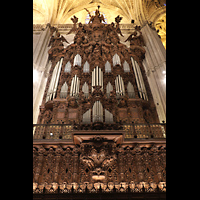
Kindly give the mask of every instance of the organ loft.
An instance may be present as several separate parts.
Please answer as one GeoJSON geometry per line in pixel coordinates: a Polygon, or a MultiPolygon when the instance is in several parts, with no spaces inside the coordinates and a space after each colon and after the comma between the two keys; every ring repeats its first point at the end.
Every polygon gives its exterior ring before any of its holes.
{"type": "Polygon", "coordinates": [[[125,199],[144,198],[165,199],[166,185],[166,134],[165,121],[159,117],[145,69],[146,45],[141,27],[134,24],[132,32],[125,36],[119,25],[123,17],[119,15],[115,17],[115,21],[109,24],[105,23],[105,17],[100,11],[100,5],[92,15],[85,7],[85,11],[89,16],[89,24],[82,24],[75,15],[71,19],[73,25],[66,34],[61,34],[58,27],[47,24],[46,29],[49,35],[48,48],[48,63],[49,69],[37,120],[33,127],[33,199],[47,199],[51,198],[72,199],[91,199],[88,197],[106,199],[111,195],[113,199],[125,199]],[[73,41],[69,43],[66,36],[74,33],[73,41]],[[125,46],[124,42],[130,44],[125,46]]]}

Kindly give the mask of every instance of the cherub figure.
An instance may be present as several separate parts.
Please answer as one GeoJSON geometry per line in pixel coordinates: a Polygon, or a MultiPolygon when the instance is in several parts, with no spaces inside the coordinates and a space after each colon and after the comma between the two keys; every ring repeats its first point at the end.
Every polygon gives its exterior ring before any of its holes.
{"type": "Polygon", "coordinates": [[[51,38],[48,46],[51,46],[51,48],[58,46],[64,46],[63,43],[63,42],[70,43],[61,35],[60,37],[60,34],[57,30],[56,36],[52,36],[51,38]]]}
{"type": "Polygon", "coordinates": [[[71,32],[76,32],[77,28],[76,27],[76,23],[78,22],[78,18],[74,15],[72,19],[71,17],[71,19],[73,23],[73,27],[72,28],[66,35],[73,33],[71,32]]]}
{"type": "Polygon", "coordinates": [[[119,14],[115,19],[116,24],[117,22],[116,28],[116,32],[122,36],[123,37],[124,37],[121,32],[120,28],[119,27],[119,23],[122,19],[124,17],[120,17],[119,14]]]}
{"type": "Polygon", "coordinates": [[[125,41],[126,43],[126,41],[130,41],[130,45],[132,45],[145,46],[142,34],[140,30],[140,28],[141,27],[137,26],[136,25],[135,30],[125,41]],[[139,32],[139,36],[138,34],[139,32]]]}
{"type": "Polygon", "coordinates": [[[56,36],[52,36],[51,38],[48,46],[52,46],[51,47],[48,52],[49,56],[49,59],[51,60],[55,59],[53,58],[59,59],[59,56],[63,53],[64,47],[63,42],[69,43],[62,35],[61,37],[59,31],[58,33],[57,31],[56,36]]]}
{"type": "Polygon", "coordinates": [[[90,14],[90,11],[88,9],[84,8],[88,13],[90,18],[89,23],[92,23],[90,22],[95,23],[101,23],[101,21],[105,22],[105,19],[103,15],[101,14],[100,14],[99,10],[100,6],[99,5],[97,10],[96,8],[95,15],[94,16],[90,14]]]}

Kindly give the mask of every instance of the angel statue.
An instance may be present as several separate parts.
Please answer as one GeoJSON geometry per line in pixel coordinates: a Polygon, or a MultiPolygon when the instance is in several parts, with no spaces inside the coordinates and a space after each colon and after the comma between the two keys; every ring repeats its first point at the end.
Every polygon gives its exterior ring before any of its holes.
{"type": "Polygon", "coordinates": [[[71,32],[76,32],[77,28],[76,27],[76,23],[78,22],[78,18],[74,15],[72,19],[71,17],[71,19],[73,23],[73,27],[71,29],[66,35],[73,33],[71,32]]]}
{"type": "Polygon", "coordinates": [[[64,47],[63,42],[69,43],[62,35],[61,37],[59,31],[58,33],[57,31],[56,36],[52,36],[49,43],[48,47],[51,46],[51,47],[48,52],[49,56],[49,59],[52,60],[52,59],[57,57],[57,55],[59,60],[59,55],[61,55],[63,50],[64,50],[64,47]]]}
{"type": "Polygon", "coordinates": [[[140,30],[140,26],[135,26],[135,31],[130,35],[129,36],[124,42],[129,41],[130,41],[130,45],[132,45],[145,46],[144,40],[142,34],[142,32],[140,30]]]}
{"type": "Polygon", "coordinates": [[[51,46],[51,48],[59,46],[64,46],[63,43],[64,42],[69,43],[61,34],[61,37],[59,32],[57,32],[55,38],[53,35],[51,38],[48,46],[51,46]]]}
{"type": "Polygon", "coordinates": [[[136,25],[135,30],[130,36],[129,34],[129,37],[123,42],[130,41],[130,48],[131,52],[135,54],[140,60],[144,59],[145,53],[146,51],[143,46],[145,46],[144,40],[142,34],[141,30],[140,32],[140,28],[141,27],[137,26],[136,25]]]}
{"type": "Polygon", "coordinates": [[[115,19],[116,24],[117,22],[116,28],[116,32],[122,36],[123,37],[124,37],[122,33],[121,32],[121,31],[119,27],[119,23],[122,19],[124,17],[120,17],[119,14],[115,19]]]}
{"type": "Polygon", "coordinates": [[[88,13],[90,18],[89,23],[91,22],[94,23],[101,23],[101,21],[105,22],[105,19],[102,13],[101,15],[99,11],[100,6],[99,5],[97,10],[96,8],[95,15],[94,16],[90,14],[90,11],[88,9],[84,8],[88,13]]]}

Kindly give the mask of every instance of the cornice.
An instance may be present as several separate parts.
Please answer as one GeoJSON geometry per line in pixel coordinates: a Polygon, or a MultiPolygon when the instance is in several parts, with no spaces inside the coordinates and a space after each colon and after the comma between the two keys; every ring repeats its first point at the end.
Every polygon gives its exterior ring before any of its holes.
{"type": "MultiPolygon", "coordinates": [[[[65,31],[65,30],[67,31],[73,27],[73,24],[54,24],[50,26],[52,26],[56,27],[60,30],[58,31],[65,31]]],[[[120,24],[119,26],[121,30],[135,30],[134,26],[136,25],[130,24],[120,24]]],[[[33,24],[33,31],[42,31],[46,28],[46,24],[33,24]]]]}

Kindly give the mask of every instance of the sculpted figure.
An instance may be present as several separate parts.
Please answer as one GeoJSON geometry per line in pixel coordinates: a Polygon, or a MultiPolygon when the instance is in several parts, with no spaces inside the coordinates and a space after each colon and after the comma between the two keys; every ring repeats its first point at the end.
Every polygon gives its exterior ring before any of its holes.
{"type": "Polygon", "coordinates": [[[100,14],[99,10],[100,6],[99,5],[97,10],[96,8],[95,15],[94,16],[90,14],[90,11],[88,9],[84,8],[88,13],[90,18],[89,23],[101,23],[101,21],[105,22],[104,16],[101,14],[100,14]]]}
{"type": "Polygon", "coordinates": [[[57,32],[55,38],[53,35],[51,38],[48,46],[51,46],[51,48],[60,46],[64,46],[63,43],[64,42],[69,43],[62,35],[61,37],[59,32],[57,32]]]}
{"type": "Polygon", "coordinates": [[[63,53],[64,47],[63,42],[69,43],[62,35],[61,37],[59,31],[58,33],[57,31],[56,36],[52,36],[51,38],[48,46],[52,46],[51,47],[48,52],[49,56],[49,59],[52,60],[57,57],[58,61],[63,53]]]}
{"type": "Polygon", "coordinates": [[[78,22],[78,18],[74,15],[72,19],[71,17],[71,19],[73,23],[73,27],[66,35],[73,33],[71,32],[76,32],[77,28],[76,27],[76,23],[78,22]]]}

